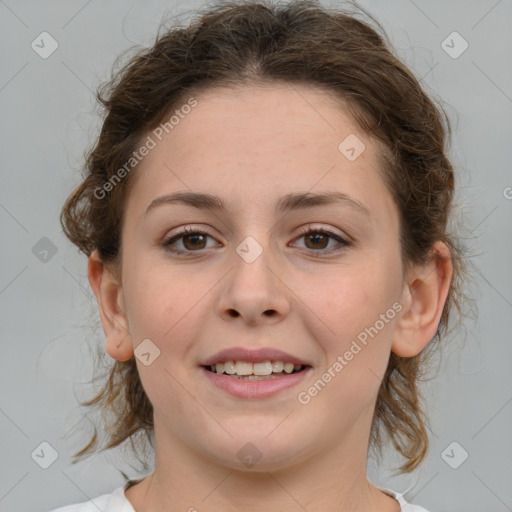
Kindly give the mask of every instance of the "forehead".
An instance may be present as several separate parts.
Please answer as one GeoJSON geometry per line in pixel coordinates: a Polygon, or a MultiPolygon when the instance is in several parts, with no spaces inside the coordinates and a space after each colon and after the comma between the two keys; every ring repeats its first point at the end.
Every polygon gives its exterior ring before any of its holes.
{"type": "Polygon", "coordinates": [[[194,97],[197,103],[190,113],[179,120],[179,124],[162,136],[178,154],[187,152],[187,157],[200,156],[201,148],[216,149],[210,154],[244,153],[249,157],[253,158],[270,150],[284,153],[289,147],[325,150],[327,148],[333,149],[333,143],[340,135],[339,130],[344,128],[352,131],[356,129],[352,119],[341,107],[342,101],[331,92],[317,87],[295,84],[286,84],[279,83],[271,85],[248,85],[234,89],[220,87],[204,91],[194,97]]]}
{"type": "Polygon", "coordinates": [[[383,183],[380,174],[379,146],[360,129],[337,97],[331,91],[295,84],[279,84],[270,86],[247,86],[236,89],[226,88],[210,89],[194,96],[195,107],[181,110],[179,104],[164,119],[159,131],[148,132],[156,145],[136,168],[130,202],[143,202],[147,206],[156,195],[178,190],[209,192],[239,202],[239,207],[252,197],[259,198],[301,191],[359,189],[360,199],[372,193],[370,180],[382,192],[383,183]],[[342,151],[347,140],[360,153],[355,160],[349,160],[342,151]],[[173,123],[163,124],[173,116],[173,123]],[[243,188],[247,195],[239,195],[243,188]]]}

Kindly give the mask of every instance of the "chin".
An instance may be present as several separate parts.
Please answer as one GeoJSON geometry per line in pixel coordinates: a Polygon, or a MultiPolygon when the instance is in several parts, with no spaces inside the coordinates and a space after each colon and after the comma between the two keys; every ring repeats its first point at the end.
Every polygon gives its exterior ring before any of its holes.
{"type": "Polygon", "coordinates": [[[212,446],[206,447],[216,461],[222,465],[238,471],[265,472],[283,470],[299,462],[307,457],[307,446],[312,447],[311,442],[307,442],[303,439],[296,439],[290,433],[283,428],[282,432],[277,432],[280,427],[276,427],[282,419],[273,423],[271,428],[260,429],[252,427],[243,428],[241,426],[231,430],[235,438],[228,438],[224,437],[217,450],[212,450],[212,446]]]}

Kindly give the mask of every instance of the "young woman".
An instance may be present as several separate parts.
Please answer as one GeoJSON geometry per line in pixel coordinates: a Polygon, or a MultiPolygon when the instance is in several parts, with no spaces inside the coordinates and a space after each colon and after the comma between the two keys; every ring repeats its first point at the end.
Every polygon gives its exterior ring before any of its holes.
{"type": "MultiPolygon", "coordinates": [[[[106,450],[145,434],[154,448],[155,464],[151,474],[86,503],[59,508],[59,512],[239,511],[420,512],[426,509],[407,503],[400,493],[377,486],[367,478],[368,449],[381,446],[386,435],[404,458],[400,471],[412,471],[426,457],[428,438],[416,380],[440,338],[446,333],[450,312],[457,303],[462,260],[448,228],[455,177],[446,150],[447,123],[410,71],[394,55],[382,34],[352,14],[306,0],[277,6],[267,2],[224,2],[201,12],[187,28],[173,28],[157,38],[154,46],[135,55],[98,96],[107,111],[102,130],[86,162],[87,175],[63,206],[62,221],[66,236],[88,256],[88,277],[98,301],[108,353],[115,361],[103,390],[87,404],[105,412],[106,450]]],[[[96,436],[77,456],[82,457],[99,449],[96,436]]]]}

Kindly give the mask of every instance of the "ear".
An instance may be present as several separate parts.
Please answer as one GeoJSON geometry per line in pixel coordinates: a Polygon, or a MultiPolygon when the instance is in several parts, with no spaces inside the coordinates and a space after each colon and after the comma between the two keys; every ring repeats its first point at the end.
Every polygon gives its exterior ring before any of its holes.
{"type": "Polygon", "coordinates": [[[131,358],[134,354],[132,341],[129,332],[124,302],[121,285],[113,274],[101,259],[96,248],[89,257],[88,264],[88,275],[89,281],[97,299],[103,328],[106,338],[106,350],[109,355],[115,359],[121,361],[125,361],[131,358]]]}
{"type": "Polygon", "coordinates": [[[428,261],[423,265],[416,265],[409,271],[401,302],[403,309],[399,318],[391,348],[392,352],[401,357],[413,357],[419,354],[433,338],[437,330],[450,287],[453,273],[453,264],[449,248],[442,242],[436,242],[432,247],[428,261]]]}

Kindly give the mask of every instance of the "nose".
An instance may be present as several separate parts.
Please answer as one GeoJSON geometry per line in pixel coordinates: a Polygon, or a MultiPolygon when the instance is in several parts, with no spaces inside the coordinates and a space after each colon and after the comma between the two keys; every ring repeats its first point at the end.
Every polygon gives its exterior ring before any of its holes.
{"type": "Polygon", "coordinates": [[[248,325],[254,326],[260,324],[281,322],[287,315],[290,308],[289,297],[291,291],[281,277],[282,273],[279,268],[268,247],[262,247],[253,237],[247,237],[235,250],[233,256],[233,265],[222,287],[218,303],[219,314],[226,320],[232,320],[240,317],[242,321],[248,325]]]}

